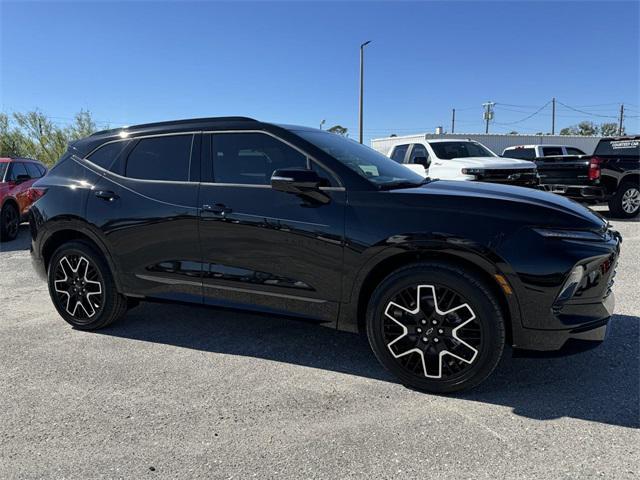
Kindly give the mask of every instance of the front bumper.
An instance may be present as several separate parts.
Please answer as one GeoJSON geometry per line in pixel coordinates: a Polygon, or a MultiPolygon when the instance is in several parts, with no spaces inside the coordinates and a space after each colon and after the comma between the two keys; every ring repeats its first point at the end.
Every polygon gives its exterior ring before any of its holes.
{"type": "Polygon", "coordinates": [[[566,345],[572,341],[578,341],[596,344],[600,343],[605,340],[609,323],[615,307],[615,297],[612,291],[607,298],[600,304],[594,306],[596,311],[601,311],[604,316],[602,318],[585,323],[570,329],[550,330],[532,329],[524,328],[514,331],[513,346],[515,348],[526,350],[547,351],[557,351],[562,349],[566,345]]]}

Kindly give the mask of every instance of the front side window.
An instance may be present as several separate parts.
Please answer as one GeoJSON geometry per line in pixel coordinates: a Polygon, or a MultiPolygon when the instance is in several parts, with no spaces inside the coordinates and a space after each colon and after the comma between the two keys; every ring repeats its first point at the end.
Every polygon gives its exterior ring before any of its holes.
{"type": "Polygon", "coordinates": [[[147,138],[140,139],[128,155],[126,164],[125,175],[130,178],[166,181],[188,181],[190,170],[190,160],[193,135],[173,135],[147,138]]]}
{"type": "Polygon", "coordinates": [[[414,144],[411,153],[409,163],[417,163],[423,164],[428,161],[429,155],[425,146],[421,144],[414,144]],[[417,162],[416,161],[417,158],[417,162]]]}
{"type": "Polygon", "coordinates": [[[117,158],[129,144],[130,140],[125,141],[118,141],[106,144],[100,147],[87,157],[89,161],[105,169],[109,170],[115,162],[117,158]]]}
{"type": "Polygon", "coordinates": [[[299,136],[317,147],[375,185],[382,188],[392,188],[396,186],[417,185],[424,183],[424,177],[397,163],[386,156],[353,140],[331,133],[313,130],[300,130],[294,132],[299,136]]]}
{"type": "Polygon", "coordinates": [[[440,159],[449,159],[475,157],[495,157],[496,155],[485,147],[476,142],[453,142],[431,142],[429,143],[435,154],[440,159]]]}
{"type": "Polygon", "coordinates": [[[309,164],[306,155],[273,137],[262,133],[221,133],[212,135],[213,178],[216,183],[224,183],[258,185],[269,185],[273,171],[283,169],[309,169],[309,164]]]}
{"type": "Polygon", "coordinates": [[[0,182],[4,180],[5,175],[7,168],[9,164],[8,162],[0,162],[0,182]]]}
{"type": "Polygon", "coordinates": [[[400,145],[395,147],[390,157],[390,158],[398,163],[403,163],[407,151],[409,147],[408,143],[407,145],[400,145]]]}

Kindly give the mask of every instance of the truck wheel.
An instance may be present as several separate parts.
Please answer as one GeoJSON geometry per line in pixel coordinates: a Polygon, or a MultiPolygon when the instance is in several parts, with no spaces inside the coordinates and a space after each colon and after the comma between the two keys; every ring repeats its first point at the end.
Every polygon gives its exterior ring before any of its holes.
{"type": "Polygon", "coordinates": [[[459,267],[437,262],[415,264],[401,269],[388,276],[374,291],[367,312],[367,334],[372,348],[379,361],[406,386],[423,391],[441,393],[469,389],[479,384],[491,374],[501,358],[505,341],[505,328],[502,312],[493,295],[481,279],[459,267]]]}
{"type": "Polygon", "coordinates": [[[113,277],[102,255],[88,244],[80,241],[72,241],[62,245],[54,252],[48,267],[48,285],[51,298],[58,312],[62,318],[74,327],[83,330],[94,330],[107,326],[122,317],[127,309],[127,298],[117,292],[113,277]]]}
{"type": "Polygon", "coordinates": [[[6,203],[0,213],[0,241],[9,241],[13,240],[17,237],[20,221],[20,216],[17,208],[11,203],[6,203]]]}
{"type": "Polygon", "coordinates": [[[608,202],[610,211],[614,216],[622,218],[631,218],[637,216],[640,212],[640,188],[637,182],[626,181],[621,184],[613,197],[608,202]]]}

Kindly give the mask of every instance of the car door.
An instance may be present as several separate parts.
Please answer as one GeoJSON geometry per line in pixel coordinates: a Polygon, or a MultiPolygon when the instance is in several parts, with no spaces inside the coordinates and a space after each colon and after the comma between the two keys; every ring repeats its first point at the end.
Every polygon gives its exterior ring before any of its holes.
{"type": "Polygon", "coordinates": [[[20,214],[24,214],[29,204],[28,195],[27,193],[30,186],[34,181],[27,170],[24,162],[16,161],[11,163],[10,169],[7,178],[8,182],[12,182],[13,186],[10,193],[17,201],[20,214]]]}
{"type": "Polygon", "coordinates": [[[345,192],[336,176],[296,147],[264,131],[214,132],[203,134],[202,182],[199,196],[200,214],[200,236],[203,259],[203,294],[205,303],[293,313],[326,322],[335,322],[340,298],[343,262],[345,192]],[[309,168],[317,171],[324,179],[323,201],[271,189],[270,181],[273,171],[284,168],[309,168]]]}
{"type": "Polygon", "coordinates": [[[182,301],[201,302],[201,258],[199,248],[198,226],[199,150],[200,136],[197,131],[177,134],[153,135],[108,143],[90,155],[85,161],[88,167],[103,174],[92,189],[87,202],[87,217],[101,232],[116,266],[123,290],[129,295],[182,301]]]}

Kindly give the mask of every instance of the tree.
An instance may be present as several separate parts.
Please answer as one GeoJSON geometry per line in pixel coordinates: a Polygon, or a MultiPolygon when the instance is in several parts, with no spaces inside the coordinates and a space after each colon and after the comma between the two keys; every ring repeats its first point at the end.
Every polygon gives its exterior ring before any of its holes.
{"type": "MultiPolygon", "coordinates": [[[[614,122],[606,123],[607,122],[600,124],[600,134],[603,136],[615,136],[619,134],[618,125],[618,124],[614,122]]],[[[624,128],[623,126],[622,132],[623,136],[626,133],[624,128]]]]}
{"type": "Polygon", "coordinates": [[[336,125],[326,130],[329,132],[340,135],[344,136],[348,136],[348,128],[340,126],[341,125],[336,125]]]}
{"type": "Polygon", "coordinates": [[[592,122],[590,121],[583,121],[576,125],[572,126],[563,128],[560,131],[560,135],[570,135],[591,136],[598,135],[600,131],[600,127],[592,122]]]}
{"type": "Polygon", "coordinates": [[[512,135],[517,135],[518,133],[518,132],[514,130],[515,131],[510,131],[509,134],[512,135]]]}
{"type": "Polygon", "coordinates": [[[66,128],[61,127],[52,122],[45,114],[37,110],[24,113],[16,112],[10,116],[4,113],[0,114],[0,156],[27,157],[38,159],[49,166],[53,165],[64,153],[69,142],[85,137],[93,133],[98,129],[89,111],[81,110],[74,118],[74,122],[66,128]]]}

